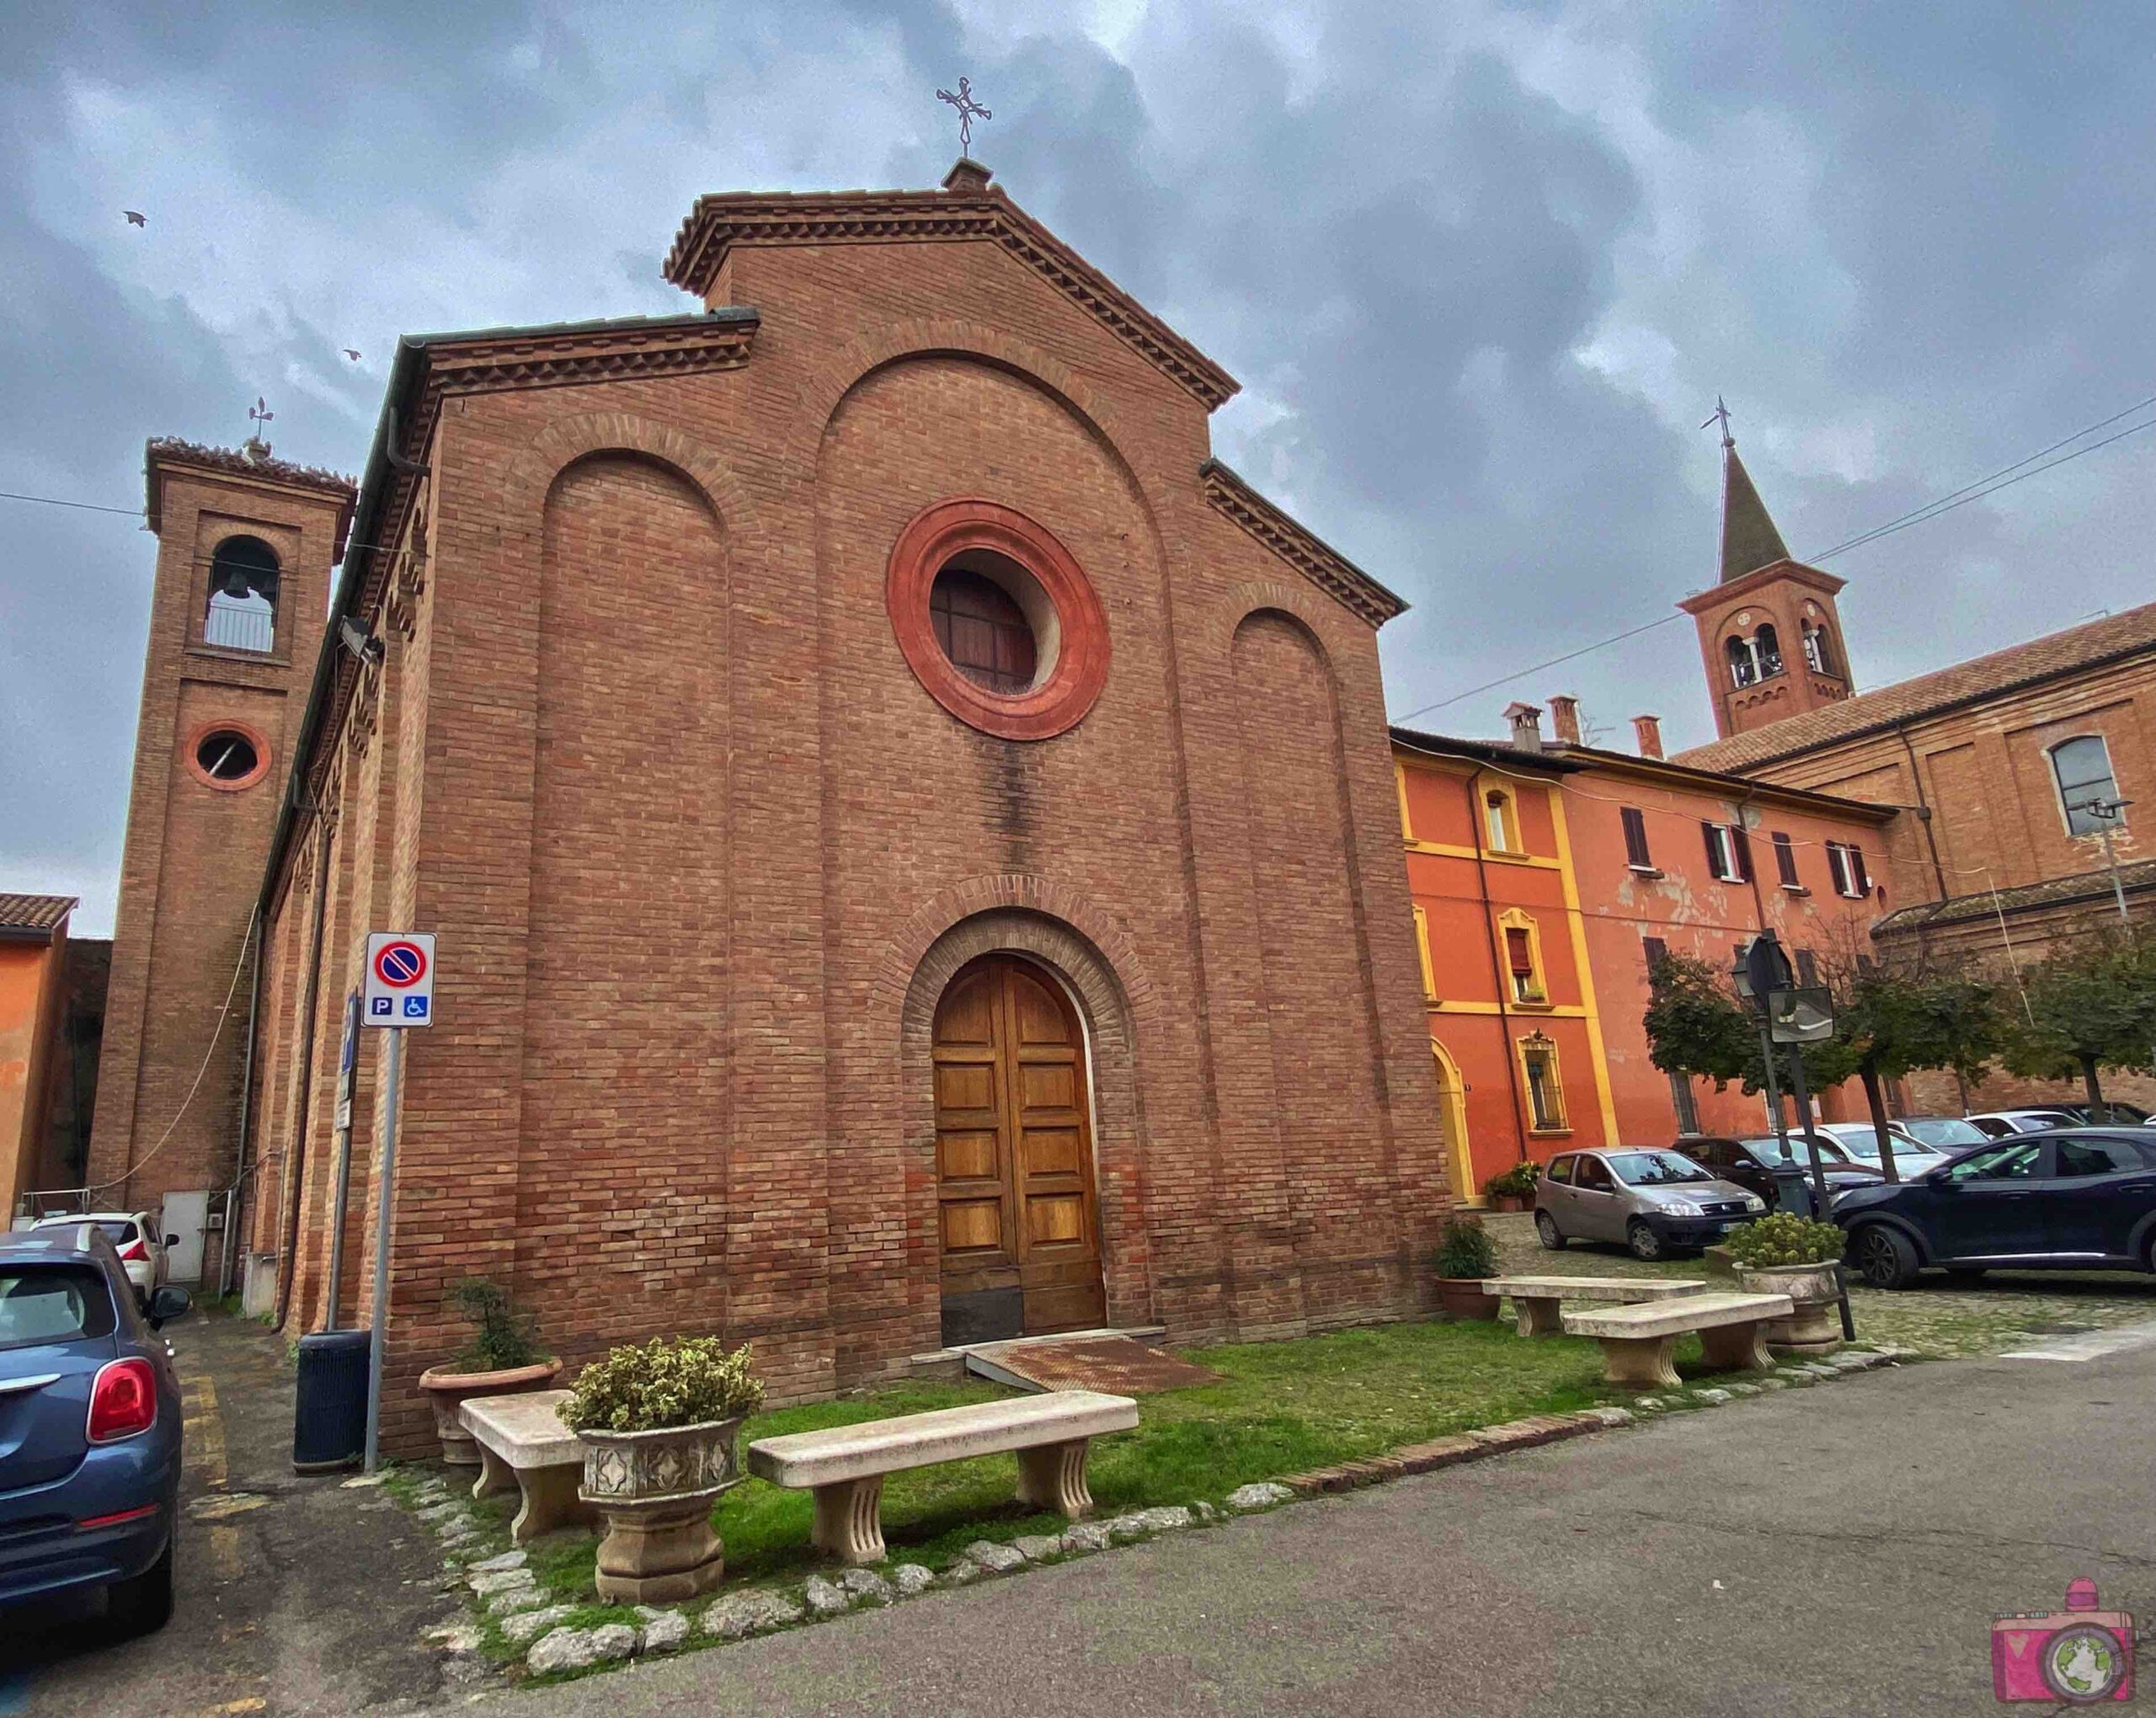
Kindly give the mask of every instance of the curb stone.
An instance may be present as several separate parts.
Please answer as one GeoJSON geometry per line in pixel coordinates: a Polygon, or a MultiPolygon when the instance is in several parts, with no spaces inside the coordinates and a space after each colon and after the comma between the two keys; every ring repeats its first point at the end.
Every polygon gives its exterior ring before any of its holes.
{"type": "Polygon", "coordinates": [[[1023,1535],[1011,1542],[1013,1547],[1030,1562],[1043,1562],[1063,1553],[1066,1549],[1063,1535],[1023,1535]]]}
{"type": "Polygon", "coordinates": [[[890,1577],[892,1584],[901,1597],[914,1597],[928,1589],[934,1582],[934,1573],[924,1566],[915,1564],[902,1564],[894,1568],[890,1577]]]}
{"type": "Polygon", "coordinates": [[[863,1600],[878,1605],[889,1604],[894,1596],[892,1587],[885,1579],[873,1570],[863,1568],[849,1568],[837,1577],[837,1584],[851,1598],[863,1600]]]}
{"type": "Polygon", "coordinates": [[[1059,1545],[1065,1553],[1088,1554],[1107,1550],[1111,1541],[1106,1524],[1088,1522],[1074,1524],[1060,1536],[1059,1545]]]}
{"type": "Polygon", "coordinates": [[[515,1646],[527,1646],[542,1635],[547,1633],[574,1613],[577,1607],[564,1602],[537,1609],[515,1613],[503,1619],[500,1625],[504,1637],[515,1646]]]}
{"type": "Polygon", "coordinates": [[[690,1630],[689,1619],[679,1611],[638,1605],[638,1613],[646,1619],[638,1632],[637,1651],[643,1653],[675,1651],[685,1643],[690,1630]]]}
{"type": "MultiPolygon", "coordinates": [[[[979,1568],[998,1573],[1006,1573],[1025,1566],[1027,1560],[1023,1553],[1011,1545],[979,1539],[965,1548],[964,1556],[979,1568]]],[[[1130,1521],[1135,1518],[1123,1518],[1130,1521]]]]}
{"type": "Polygon", "coordinates": [[[703,1614],[702,1630],[723,1640],[738,1640],[752,1633],[766,1631],[801,1620],[804,1614],[800,1604],[783,1594],[766,1589],[726,1596],[712,1603],[703,1614]]]}
{"type": "Polygon", "coordinates": [[[803,1587],[803,1598],[810,1611],[819,1616],[834,1615],[851,1609],[852,1597],[837,1584],[821,1576],[811,1576],[803,1587]]]}
{"type": "MultiPolygon", "coordinates": [[[[1288,1487],[1273,1482],[1255,1482],[1240,1486],[1229,1494],[1225,1501],[1227,1508],[1239,1512],[1266,1508],[1290,1500],[1294,1494],[1288,1487]]],[[[1073,1529],[1072,1534],[1080,1529],[1073,1529]]]]}
{"type": "Polygon", "coordinates": [[[558,1628],[536,1642],[526,1657],[527,1668],[534,1674],[585,1667],[596,1663],[629,1657],[636,1651],[638,1631],[623,1624],[609,1624],[587,1630],[558,1628]]]}

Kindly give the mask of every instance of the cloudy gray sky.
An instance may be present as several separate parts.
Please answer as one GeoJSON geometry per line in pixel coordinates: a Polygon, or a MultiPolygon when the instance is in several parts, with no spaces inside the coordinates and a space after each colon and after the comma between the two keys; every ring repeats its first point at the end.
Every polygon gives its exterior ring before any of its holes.
{"type": "MultiPolygon", "coordinates": [[[[1395,715],[1657,616],[1713,577],[1718,467],[1701,419],[1726,393],[1748,465],[1795,552],[1813,554],[2150,395],[2156,13],[2128,5],[1738,3],[1353,4],[1322,0],[744,0],[718,7],[487,4],[17,4],[0,83],[0,489],[138,508],[146,435],[237,442],[257,393],[269,396],[280,455],[357,470],[399,332],[681,309],[657,265],[692,196],[705,190],[934,184],[956,151],[936,89],[966,71],[995,115],[974,146],[1017,200],[1241,377],[1246,391],[1214,418],[1217,451],[1416,606],[1383,635],[1395,715]]],[[[129,518],[0,500],[0,887],[81,894],[80,932],[110,927],[154,545],[129,518]]],[[[1856,675],[1869,686],[2150,597],[2153,432],[1834,561],[1856,675]]],[[[1490,734],[1508,698],[1572,691],[1616,741],[1636,712],[1661,712],[1675,744],[1711,737],[1689,622],[1417,718],[1421,725],[1490,734]]]]}

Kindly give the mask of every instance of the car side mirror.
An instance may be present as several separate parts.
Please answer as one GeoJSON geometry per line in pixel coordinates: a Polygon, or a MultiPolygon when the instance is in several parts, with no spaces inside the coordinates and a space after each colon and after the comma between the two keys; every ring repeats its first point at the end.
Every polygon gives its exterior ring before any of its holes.
{"type": "Polygon", "coordinates": [[[147,1321],[153,1330],[160,1328],[166,1321],[177,1318],[186,1313],[191,1307],[191,1297],[187,1290],[178,1286],[167,1284],[157,1288],[150,1298],[147,1310],[147,1321]]]}
{"type": "Polygon", "coordinates": [[[168,1249],[176,1247],[181,1244],[181,1238],[176,1235],[168,1235],[163,1239],[163,1245],[168,1249]]]}

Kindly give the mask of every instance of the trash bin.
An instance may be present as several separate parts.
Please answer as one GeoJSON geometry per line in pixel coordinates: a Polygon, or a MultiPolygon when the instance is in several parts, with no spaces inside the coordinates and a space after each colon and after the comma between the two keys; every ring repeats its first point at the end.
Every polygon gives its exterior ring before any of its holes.
{"type": "Polygon", "coordinates": [[[292,1465],[296,1472],[305,1474],[331,1471],[358,1464],[364,1454],[371,1342],[370,1331],[357,1330],[317,1333],[301,1337],[298,1346],[292,1465]]]}

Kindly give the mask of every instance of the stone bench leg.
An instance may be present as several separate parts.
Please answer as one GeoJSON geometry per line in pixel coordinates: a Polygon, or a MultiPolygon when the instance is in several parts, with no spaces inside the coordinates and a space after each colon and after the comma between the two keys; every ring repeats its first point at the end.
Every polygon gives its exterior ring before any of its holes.
{"type": "Polygon", "coordinates": [[[509,1491],[515,1488],[516,1481],[514,1471],[492,1449],[479,1444],[480,1471],[472,1487],[472,1495],[475,1501],[509,1491]]]}
{"type": "Polygon", "coordinates": [[[1720,1326],[1701,1331],[1705,1363],[1716,1370],[1764,1369],[1773,1364],[1764,1339],[1766,1326],[1764,1321],[1720,1326]]]}
{"type": "Polygon", "coordinates": [[[1675,1388],[1681,1382],[1673,1365],[1675,1335],[1658,1337],[1599,1338],[1604,1356],[1604,1382],[1629,1389],[1675,1388]]]}
{"type": "Polygon", "coordinates": [[[517,1470],[516,1480],[521,1496],[521,1504],[511,1527],[512,1545],[521,1546],[545,1533],[571,1525],[591,1525],[596,1522],[598,1513],[579,1496],[582,1465],[563,1465],[544,1468],[517,1470]]]}
{"type": "Polygon", "coordinates": [[[1094,1509],[1086,1475],[1090,1441],[1088,1438],[1022,1449],[1017,1452],[1019,1478],[1017,1495],[1019,1502],[1036,1508],[1058,1512],[1074,1523],[1087,1518],[1094,1509]]]}
{"type": "Polygon", "coordinates": [[[1515,1295],[1513,1299],[1516,1314],[1518,1335],[1525,1337],[1555,1336],[1561,1333],[1560,1300],[1555,1297],[1522,1297],[1515,1295]]]}
{"type": "Polygon", "coordinates": [[[887,1554],[880,1524],[880,1502],[884,1475],[878,1475],[817,1487],[813,1490],[815,1513],[812,1542],[819,1550],[850,1565],[864,1565],[882,1561],[887,1554]]]}

